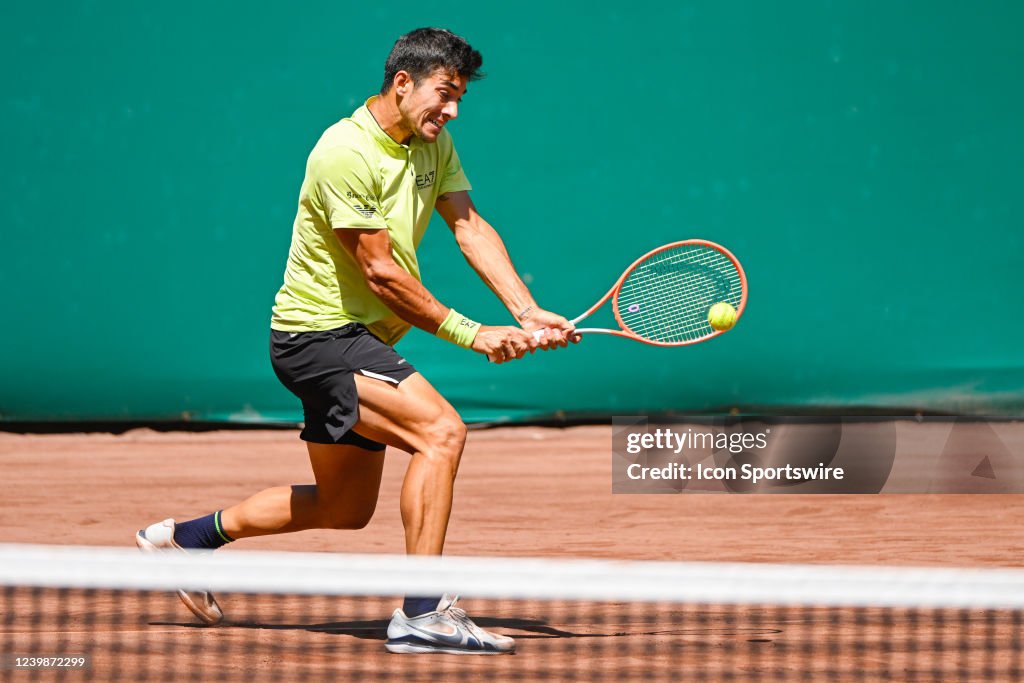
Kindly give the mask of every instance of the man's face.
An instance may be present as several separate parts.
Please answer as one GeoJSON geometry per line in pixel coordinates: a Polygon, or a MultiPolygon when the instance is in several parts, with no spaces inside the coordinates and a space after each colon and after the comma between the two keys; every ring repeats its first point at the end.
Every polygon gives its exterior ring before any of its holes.
{"type": "Polygon", "coordinates": [[[402,115],[403,127],[413,135],[427,142],[434,142],[447,122],[458,117],[458,105],[466,91],[466,82],[461,76],[436,70],[432,75],[415,84],[410,78],[404,85],[399,85],[399,110],[402,115]]]}

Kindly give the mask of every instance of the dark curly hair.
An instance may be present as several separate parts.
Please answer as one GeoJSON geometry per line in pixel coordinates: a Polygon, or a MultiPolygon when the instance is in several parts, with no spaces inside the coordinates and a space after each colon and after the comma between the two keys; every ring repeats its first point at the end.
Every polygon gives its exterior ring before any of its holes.
{"type": "Polygon", "coordinates": [[[468,82],[481,79],[485,76],[480,70],[483,61],[481,54],[470,46],[466,40],[445,29],[433,28],[420,28],[401,36],[396,42],[389,55],[385,65],[384,80],[380,91],[382,95],[391,88],[396,74],[400,71],[407,71],[415,83],[431,75],[439,68],[459,75],[468,82]]]}

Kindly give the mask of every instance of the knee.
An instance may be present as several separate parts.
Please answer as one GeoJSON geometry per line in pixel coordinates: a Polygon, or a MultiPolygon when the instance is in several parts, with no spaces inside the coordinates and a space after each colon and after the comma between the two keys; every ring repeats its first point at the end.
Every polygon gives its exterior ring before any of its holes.
{"type": "Polygon", "coordinates": [[[356,530],[365,528],[371,520],[373,515],[373,511],[356,516],[352,516],[342,519],[340,524],[335,526],[336,529],[341,529],[356,530]]]}
{"type": "Polygon", "coordinates": [[[325,529],[361,529],[367,526],[374,514],[376,506],[376,499],[355,499],[350,496],[343,496],[339,495],[328,497],[318,494],[317,501],[317,527],[325,529]]]}
{"type": "Polygon", "coordinates": [[[453,414],[443,416],[431,425],[428,438],[434,451],[462,455],[463,448],[466,444],[466,436],[468,432],[466,425],[458,415],[453,414]]]}
{"type": "Polygon", "coordinates": [[[467,428],[458,415],[453,412],[446,413],[429,425],[424,436],[427,454],[432,456],[453,460],[457,464],[465,444],[467,436],[467,428]]]}
{"type": "Polygon", "coordinates": [[[356,530],[365,528],[372,519],[374,512],[374,508],[369,508],[371,509],[354,511],[350,510],[328,510],[324,515],[320,526],[321,528],[342,530],[356,530]]]}

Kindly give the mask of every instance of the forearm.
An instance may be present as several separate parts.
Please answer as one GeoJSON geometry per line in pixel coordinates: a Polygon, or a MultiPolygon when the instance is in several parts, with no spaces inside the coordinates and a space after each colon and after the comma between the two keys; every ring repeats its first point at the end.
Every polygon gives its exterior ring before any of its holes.
{"type": "Polygon", "coordinates": [[[507,360],[519,356],[528,349],[528,341],[509,339],[509,332],[487,332],[487,338],[478,343],[478,338],[484,336],[481,325],[444,306],[414,277],[396,263],[392,255],[390,236],[386,230],[372,229],[336,229],[335,234],[345,250],[351,255],[360,269],[369,289],[396,315],[407,322],[457,345],[490,354],[501,350],[500,358],[507,360]]]}
{"type": "Polygon", "coordinates": [[[401,318],[414,325],[443,339],[486,355],[497,363],[521,357],[535,346],[532,339],[521,330],[510,327],[485,327],[440,304],[418,280],[392,262],[379,261],[376,265],[366,267],[364,271],[370,290],[401,318]]]}
{"type": "Polygon", "coordinates": [[[529,314],[530,309],[536,308],[536,303],[526,286],[516,271],[505,246],[497,232],[483,219],[478,218],[470,224],[462,226],[456,231],[456,239],[463,254],[470,265],[518,321],[529,314]]]}

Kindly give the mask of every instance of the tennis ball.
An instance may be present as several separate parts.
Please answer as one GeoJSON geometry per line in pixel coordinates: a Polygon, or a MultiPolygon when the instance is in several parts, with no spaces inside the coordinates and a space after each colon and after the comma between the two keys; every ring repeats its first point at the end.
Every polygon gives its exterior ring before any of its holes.
{"type": "Polygon", "coordinates": [[[727,331],[733,327],[737,318],[737,311],[733,306],[725,302],[720,302],[715,304],[709,309],[708,318],[709,323],[715,330],[722,331],[727,331]]]}

